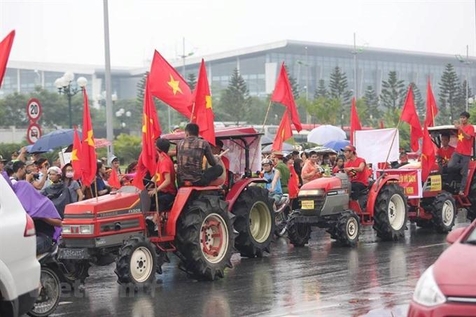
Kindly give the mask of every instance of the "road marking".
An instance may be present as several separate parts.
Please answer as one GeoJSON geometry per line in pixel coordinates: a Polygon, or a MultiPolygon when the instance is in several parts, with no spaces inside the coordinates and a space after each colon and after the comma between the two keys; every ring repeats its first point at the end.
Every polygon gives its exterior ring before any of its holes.
{"type": "Polygon", "coordinates": [[[416,247],[418,248],[416,249],[427,248],[438,246],[446,245],[447,243],[445,242],[443,243],[434,244],[423,246],[416,247]]]}

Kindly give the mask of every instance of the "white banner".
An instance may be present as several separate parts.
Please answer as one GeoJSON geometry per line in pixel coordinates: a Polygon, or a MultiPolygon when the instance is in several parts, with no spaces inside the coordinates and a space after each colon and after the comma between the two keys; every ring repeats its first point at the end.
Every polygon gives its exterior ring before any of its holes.
{"type": "Polygon", "coordinates": [[[399,131],[395,128],[387,128],[389,129],[361,130],[355,132],[355,144],[358,156],[364,158],[367,163],[372,163],[374,171],[376,169],[379,162],[387,162],[398,161],[399,157],[399,131]]]}

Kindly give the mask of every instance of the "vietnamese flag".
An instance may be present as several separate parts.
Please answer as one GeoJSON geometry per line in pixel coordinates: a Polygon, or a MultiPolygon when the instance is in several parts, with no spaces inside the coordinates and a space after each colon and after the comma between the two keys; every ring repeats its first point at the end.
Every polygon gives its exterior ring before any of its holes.
{"type": "Polygon", "coordinates": [[[81,150],[82,150],[80,137],[78,132],[75,126],[74,131],[74,133],[73,146],[71,154],[71,164],[74,171],[74,174],[73,179],[77,180],[81,178],[82,177],[81,156],[81,150]]]}
{"type": "Polygon", "coordinates": [[[142,156],[142,152],[139,157],[137,166],[136,167],[136,173],[132,181],[132,185],[136,187],[141,190],[145,189],[144,183],[144,179],[147,173],[147,168],[143,165],[142,156]]]}
{"type": "Polygon", "coordinates": [[[112,188],[116,188],[117,189],[121,188],[121,186],[117,172],[115,168],[112,168],[111,174],[109,180],[108,178],[108,183],[112,188]]]}
{"type": "Polygon", "coordinates": [[[157,114],[152,94],[150,92],[150,76],[146,80],[146,85],[144,95],[143,115],[142,126],[142,150],[140,155],[142,163],[151,175],[155,175],[157,169],[156,156],[156,150],[155,143],[156,139],[160,137],[161,131],[157,114]]]}
{"type": "Polygon", "coordinates": [[[95,181],[97,169],[97,159],[95,150],[95,146],[93,130],[89,107],[88,96],[85,88],[83,88],[83,104],[84,102],[83,117],[82,144],[81,155],[82,178],[84,186],[89,186],[95,181]]]}
{"type": "Polygon", "coordinates": [[[416,111],[413,90],[410,84],[407,94],[401,115],[400,120],[406,122],[410,125],[410,145],[413,151],[417,152],[419,149],[419,138],[423,137],[422,130],[420,123],[419,118],[416,111]]]}
{"type": "Polygon", "coordinates": [[[361,124],[359,119],[357,110],[355,97],[353,98],[352,99],[351,105],[350,122],[350,144],[354,145],[353,144],[354,136],[356,130],[362,130],[361,124]]]}
{"type": "Polygon", "coordinates": [[[4,75],[6,71],[6,68],[15,35],[15,30],[12,30],[0,43],[0,88],[1,86],[4,75]]]}
{"type": "Polygon", "coordinates": [[[275,151],[280,151],[282,150],[282,146],[284,141],[290,139],[293,135],[292,133],[291,120],[288,109],[286,110],[282,117],[281,122],[279,126],[272,145],[272,150],[275,151]]]}
{"type": "Polygon", "coordinates": [[[179,112],[187,118],[190,119],[191,115],[192,94],[187,83],[173,67],[156,51],[155,51],[149,74],[149,81],[150,93],[170,106],[179,112]]]}
{"type": "Polygon", "coordinates": [[[425,182],[428,177],[435,162],[436,158],[434,145],[431,139],[426,124],[423,129],[422,152],[421,158],[422,174],[422,181],[425,182]]]}
{"type": "Polygon", "coordinates": [[[283,104],[289,111],[291,116],[291,120],[295,127],[298,132],[302,130],[302,127],[297,109],[294,98],[291,86],[283,62],[281,67],[279,76],[275,86],[275,89],[271,97],[271,101],[283,104]]]}
{"type": "Polygon", "coordinates": [[[428,127],[433,127],[435,123],[435,118],[438,113],[438,109],[435,98],[434,97],[431,86],[430,80],[428,77],[427,88],[427,103],[426,112],[425,125],[428,127]]]}
{"type": "Polygon", "coordinates": [[[192,118],[191,122],[198,124],[200,131],[201,136],[211,144],[215,146],[215,139],[214,116],[212,105],[212,101],[204,60],[202,59],[201,65],[199,70],[199,74],[197,84],[194,93],[194,104],[192,108],[193,109],[192,118]]]}

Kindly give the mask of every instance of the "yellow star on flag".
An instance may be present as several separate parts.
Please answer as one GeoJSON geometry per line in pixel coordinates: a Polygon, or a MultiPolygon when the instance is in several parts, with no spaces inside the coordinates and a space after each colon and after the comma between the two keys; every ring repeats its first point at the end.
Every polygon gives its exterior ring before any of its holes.
{"type": "Polygon", "coordinates": [[[179,86],[180,82],[174,79],[172,75],[170,73],[170,80],[171,81],[167,82],[169,86],[173,89],[173,94],[176,95],[178,91],[179,92],[182,94],[184,94],[179,86]]]}
{"type": "Polygon", "coordinates": [[[143,119],[142,132],[146,134],[147,132],[147,123],[146,125],[148,118],[147,120],[147,115],[144,114],[143,117],[143,119]]]}
{"type": "Polygon", "coordinates": [[[94,131],[91,130],[87,131],[87,136],[86,140],[85,140],[88,145],[94,147],[95,147],[95,143],[93,137],[93,132],[94,131]]]}
{"type": "Polygon", "coordinates": [[[74,149],[71,154],[71,161],[75,161],[79,160],[78,156],[77,155],[77,151],[78,153],[77,149],[74,149]]]}
{"type": "Polygon", "coordinates": [[[212,109],[212,99],[210,95],[206,95],[205,97],[206,103],[206,109],[212,109]]]}
{"type": "Polygon", "coordinates": [[[459,141],[463,141],[464,137],[462,133],[459,133],[458,135],[458,139],[459,141]]]}
{"type": "Polygon", "coordinates": [[[283,139],[285,135],[285,129],[283,128],[281,131],[281,135],[283,139]]]}

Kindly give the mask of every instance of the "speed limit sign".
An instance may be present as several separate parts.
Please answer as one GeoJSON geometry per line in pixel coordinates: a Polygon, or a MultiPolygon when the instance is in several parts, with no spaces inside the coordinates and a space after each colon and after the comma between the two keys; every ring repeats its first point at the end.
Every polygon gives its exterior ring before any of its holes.
{"type": "Polygon", "coordinates": [[[41,136],[41,129],[38,125],[34,123],[29,125],[27,131],[27,141],[31,144],[35,143],[41,136]]]}
{"type": "Polygon", "coordinates": [[[29,100],[27,106],[27,115],[29,119],[33,122],[35,122],[40,118],[42,111],[41,105],[38,99],[34,98],[33,98],[29,100]]]}

